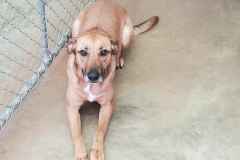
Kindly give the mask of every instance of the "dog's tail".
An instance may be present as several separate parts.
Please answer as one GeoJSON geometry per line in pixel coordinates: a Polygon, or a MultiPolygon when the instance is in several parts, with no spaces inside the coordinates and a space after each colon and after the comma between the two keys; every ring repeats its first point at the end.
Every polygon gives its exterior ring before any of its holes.
{"type": "Polygon", "coordinates": [[[150,30],[155,26],[157,25],[159,21],[159,17],[158,16],[154,16],[150,18],[139,24],[135,25],[134,26],[134,35],[139,35],[146,32],[150,30]]]}

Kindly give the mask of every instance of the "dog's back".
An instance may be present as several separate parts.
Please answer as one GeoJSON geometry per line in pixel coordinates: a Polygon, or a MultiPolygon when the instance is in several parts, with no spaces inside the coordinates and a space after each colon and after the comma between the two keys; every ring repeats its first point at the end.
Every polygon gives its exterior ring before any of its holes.
{"type": "Polygon", "coordinates": [[[120,31],[120,29],[124,22],[122,20],[123,18],[121,17],[126,15],[126,11],[122,7],[111,0],[98,0],[96,3],[91,6],[85,11],[82,26],[82,32],[84,32],[92,28],[98,27],[108,32],[113,39],[117,40],[117,37],[119,37],[120,31]]]}

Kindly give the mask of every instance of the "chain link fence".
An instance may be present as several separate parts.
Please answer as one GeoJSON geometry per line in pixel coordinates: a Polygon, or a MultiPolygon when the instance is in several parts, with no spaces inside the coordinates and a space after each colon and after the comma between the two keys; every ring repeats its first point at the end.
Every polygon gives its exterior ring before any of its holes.
{"type": "Polygon", "coordinates": [[[0,4],[1,8],[0,13],[0,131],[5,127],[8,121],[21,103],[31,90],[39,81],[42,75],[51,63],[54,58],[64,46],[71,30],[71,24],[81,10],[91,4],[95,0],[16,0],[0,0],[0,4]]]}

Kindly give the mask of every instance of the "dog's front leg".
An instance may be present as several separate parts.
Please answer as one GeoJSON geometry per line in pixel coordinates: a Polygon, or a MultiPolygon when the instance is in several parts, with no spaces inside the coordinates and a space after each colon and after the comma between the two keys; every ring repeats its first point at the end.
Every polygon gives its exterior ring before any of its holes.
{"type": "Polygon", "coordinates": [[[104,142],[105,136],[107,132],[108,126],[112,116],[113,108],[113,104],[111,101],[110,103],[101,105],[100,111],[99,114],[99,120],[97,129],[94,141],[90,155],[90,160],[104,160],[104,142]]]}
{"type": "Polygon", "coordinates": [[[81,123],[79,111],[79,106],[83,104],[82,103],[78,105],[68,104],[66,107],[69,123],[72,137],[73,145],[74,143],[75,156],[75,160],[87,160],[87,154],[84,143],[81,128],[81,123]]]}

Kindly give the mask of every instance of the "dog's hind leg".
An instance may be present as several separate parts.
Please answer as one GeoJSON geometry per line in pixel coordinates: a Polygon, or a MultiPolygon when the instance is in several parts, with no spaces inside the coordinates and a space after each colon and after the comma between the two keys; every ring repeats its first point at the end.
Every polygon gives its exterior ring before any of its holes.
{"type": "Polygon", "coordinates": [[[120,54],[119,52],[118,59],[118,67],[122,68],[124,65],[124,59],[123,50],[129,47],[130,45],[134,34],[133,25],[129,17],[127,16],[126,15],[126,19],[124,24],[122,28],[121,37],[121,44],[120,42],[121,47],[120,54]]]}
{"type": "Polygon", "coordinates": [[[124,48],[128,48],[131,42],[132,38],[134,34],[133,33],[133,25],[131,19],[128,17],[127,16],[122,30],[121,40],[123,47],[124,48]]]}

